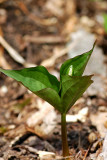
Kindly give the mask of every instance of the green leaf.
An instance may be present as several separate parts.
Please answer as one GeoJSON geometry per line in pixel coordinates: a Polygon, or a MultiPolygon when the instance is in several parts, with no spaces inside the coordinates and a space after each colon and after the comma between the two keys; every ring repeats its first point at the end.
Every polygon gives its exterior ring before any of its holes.
{"type": "Polygon", "coordinates": [[[35,94],[37,95],[48,102],[49,103],[56,109],[61,113],[62,113],[62,108],[61,101],[60,97],[56,91],[50,88],[47,88],[43,89],[39,91],[38,90],[35,94]]]}
{"type": "Polygon", "coordinates": [[[41,66],[37,66],[39,67],[27,68],[19,70],[8,70],[0,69],[0,71],[7,75],[8,76],[20,82],[31,91],[40,97],[48,102],[52,105],[53,105],[60,113],[62,109],[59,94],[58,96],[59,86],[59,82],[56,77],[52,75],[47,71],[45,67],[41,66]]]}
{"type": "Polygon", "coordinates": [[[74,104],[82,95],[85,91],[93,82],[91,79],[92,76],[82,76],[84,77],[78,76],[73,76],[75,77],[71,76],[73,77],[65,75],[63,76],[62,77],[62,83],[61,98],[61,102],[63,106],[63,113],[69,112],[68,111],[74,104]]]}
{"type": "Polygon", "coordinates": [[[89,51],[81,55],[75,57],[64,62],[61,67],[60,70],[60,76],[64,75],[77,76],[82,76],[82,75],[84,71],[88,61],[93,51],[95,44],[94,42],[93,48],[89,51]]]}
{"type": "Polygon", "coordinates": [[[19,70],[10,70],[0,69],[0,71],[7,75],[8,76],[20,82],[27,88],[34,93],[40,97],[45,100],[52,105],[61,113],[67,113],[67,112],[70,108],[75,103],[78,98],[82,96],[82,95],[85,91],[90,85],[93,81],[91,80],[91,76],[82,76],[83,73],[86,65],[89,59],[94,48],[94,44],[92,49],[88,52],[81,55],[68,60],[61,66],[60,73],[61,82],[58,81],[56,77],[50,74],[45,67],[41,66],[39,66],[31,68],[26,68],[19,70]]]}
{"type": "Polygon", "coordinates": [[[0,69],[0,71],[7,75],[8,76],[20,82],[31,91],[34,92],[41,90],[45,88],[51,88],[55,90],[57,93],[59,90],[59,82],[56,77],[52,75],[47,71],[45,67],[41,66],[36,66],[38,67],[26,68],[19,70],[8,70],[0,69]]]}

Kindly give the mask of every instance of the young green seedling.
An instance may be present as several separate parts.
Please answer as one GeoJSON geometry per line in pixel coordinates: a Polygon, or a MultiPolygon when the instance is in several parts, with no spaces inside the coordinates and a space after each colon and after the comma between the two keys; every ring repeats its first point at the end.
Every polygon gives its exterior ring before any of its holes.
{"type": "Polygon", "coordinates": [[[62,139],[62,143],[63,157],[69,156],[69,152],[67,139],[66,122],[66,115],[69,110],[74,104],[82,95],[85,91],[93,82],[91,79],[92,75],[88,76],[82,76],[88,61],[93,51],[95,44],[94,44],[92,49],[90,51],[83,54],[75,57],[64,62],[61,67],[60,70],[60,83],[55,76],[49,73],[45,67],[41,66],[39,66],[31,68],[26,68],[19,70],[5,70],[0,68],[0,71],[7,75],[8,76],[20,82],[31,91],[35,94],[39,96],[41,98],[45,100],[58,110],[61,114],[61,125],[62,139]]]}

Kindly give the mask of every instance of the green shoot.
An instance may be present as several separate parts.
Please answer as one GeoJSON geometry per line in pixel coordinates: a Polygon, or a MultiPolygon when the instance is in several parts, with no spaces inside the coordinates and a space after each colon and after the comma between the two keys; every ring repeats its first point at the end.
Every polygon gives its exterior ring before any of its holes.
{"type": "Polygon", "coordinates": [[[56,77],[49,73],[45,67],[41,66],[39,66],[31,68],[26,68],[19,70],[5,70],[0,68],[0,71],[7,75],[8,76],[20,82],[27,88],[35,94],[39,96],[41,98],[45,100],[52,105],[55,109],[59,111],[61,115],[61,125],[62,139],[62,143],[63,157],[69,156],[69,151],[67,139],[66,122],[66,115],[69,110],[75,103],[83,94],[85,91],[93,82],[91,79],[92,75],[88,76],[82,76],[83,73],[90,57],[93,51],[95,44],[94,42],[93,48],[89,51],[81,55],[75,57],[64,62],[61,67],[60,70],[60,81],[58,81],[56,77]]]}
{"type": "Polygon", "coordinates": [[[106,34],[107,32],[107,14],[103,14],[104,22],[104,27],[106,34]]]}

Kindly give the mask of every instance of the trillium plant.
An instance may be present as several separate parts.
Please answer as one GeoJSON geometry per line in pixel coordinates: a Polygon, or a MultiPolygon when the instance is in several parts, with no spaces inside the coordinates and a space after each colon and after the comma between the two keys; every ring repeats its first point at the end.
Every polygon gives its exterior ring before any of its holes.
{"type": "Polygon", "coordinates": [[[82,76],[88,61],[93,51],[95,44],[94,44],[92,49],[89,51],[85,53],[68,60],[63,63],[60,69],[60,81],[58,81],[58,80],[54,75],[50,74],[44,66],[39,66],[30,68],[26,68],[18,70],[10,70],[0,69],[1,72],[14,79],[21,83],[32,92],[44,100],[51,104],[54,108],[60,112],[61,116],[61,123],[62,141],[62,145],[63,157],[65,157],[69,156],[69,151],[67,139],[66,122],[66,115],[69,110],[74,104],[82,95],[85,91],[93,82],[91,79],[92,75],[86,76],[82,76]]]}

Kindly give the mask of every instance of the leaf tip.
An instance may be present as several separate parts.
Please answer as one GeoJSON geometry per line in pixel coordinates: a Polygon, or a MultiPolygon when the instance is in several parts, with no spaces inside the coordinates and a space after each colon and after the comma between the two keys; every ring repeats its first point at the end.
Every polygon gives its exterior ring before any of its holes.
{"type": "Polygon", "coordinates": [[[93,46],[93,50],[97,42],[97,38],[94,42],[93,46]]]}

